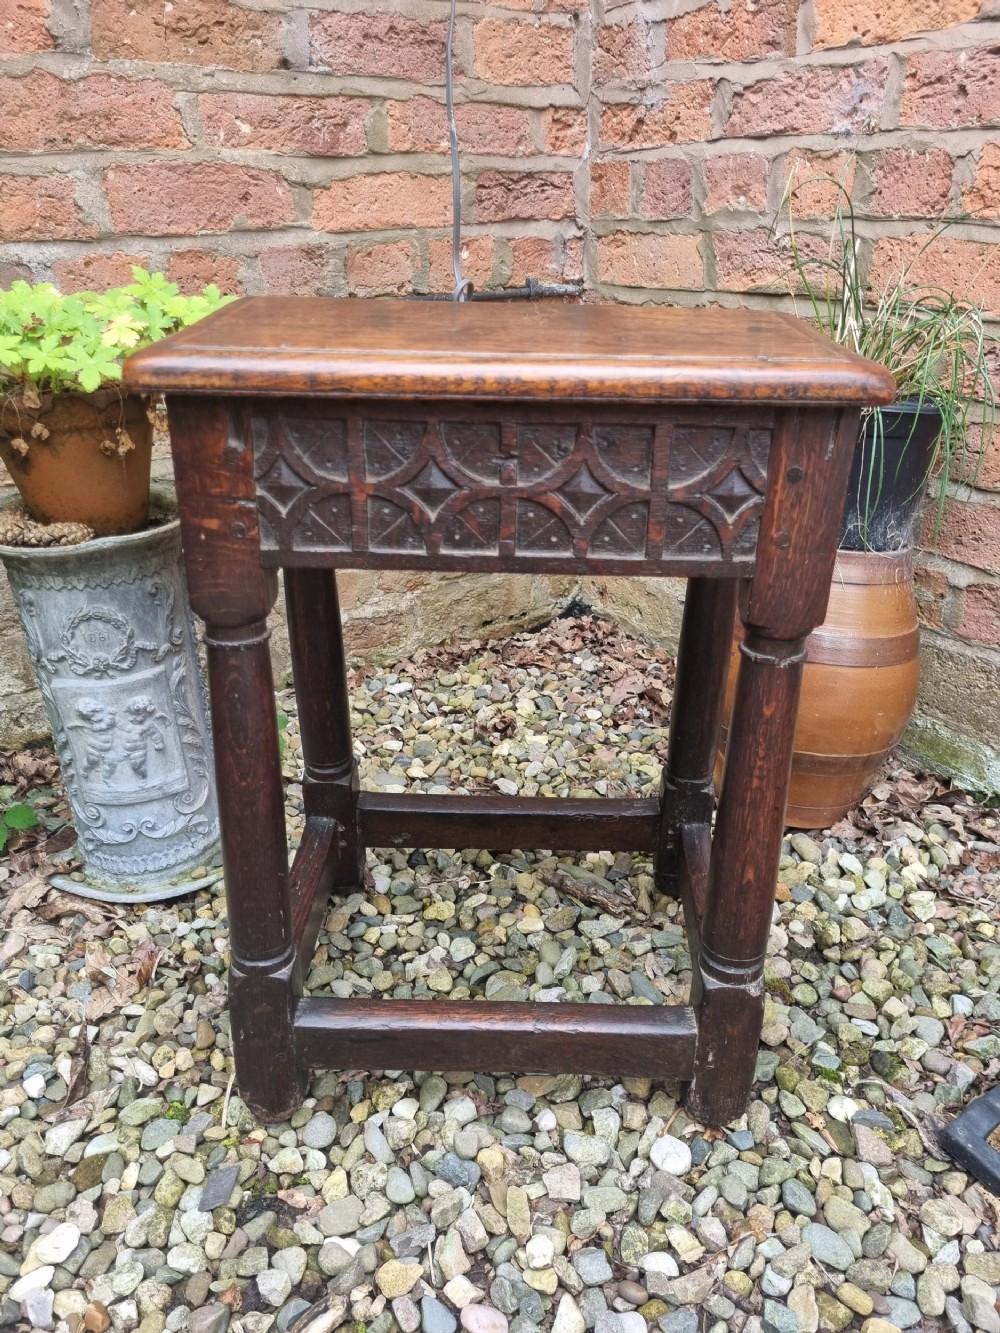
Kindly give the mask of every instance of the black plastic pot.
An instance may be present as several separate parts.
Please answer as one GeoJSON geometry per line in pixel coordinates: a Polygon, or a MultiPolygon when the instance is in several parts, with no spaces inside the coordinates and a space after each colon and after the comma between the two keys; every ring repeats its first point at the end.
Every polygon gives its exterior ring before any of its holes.
{"type": "Polygon", "coordinates": [[[865,418],[853,461],[839,547],[849,551],[899,552],[912,545],[915,522],[925,494],[927,479],[942,421],[941,413],[935,405],[927,403],[903,402],[882,410],[883,427],[880,438],[872,415],[865,418]]]}

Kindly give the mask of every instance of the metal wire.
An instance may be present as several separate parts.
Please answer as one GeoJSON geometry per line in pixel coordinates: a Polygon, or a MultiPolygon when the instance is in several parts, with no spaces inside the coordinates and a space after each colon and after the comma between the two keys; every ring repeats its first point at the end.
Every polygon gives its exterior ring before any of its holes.
{"type": "Polygon", "coordinates": [[[453,53],[457,0],[450,0],[450,10],[445,53],[445,87],[452,179],[452,263],[455,285],[452,293],[424,295],[416,299],[440,299],[456,301],[575,296],[580,294],[583,285],[578,283],[545,285],[529,277],[524,287],[481,291],[475,291],[471,280],[464,277],[461,266],[461,170],[454,98],[453,53]]]}
{"type": "Polygon", "coordinates": [[[451,0],[446,46],[446,76],[445,87],[452,176],[453,213],[452,224],[452,261],[455,284],[451,299],[458,301],[468,300],[472,290],[473,283],[462,275],[461,265],[461,175],[457,129],[455,117],[453,67],[453,47],[456,18],[457,0],[451,0]]]}

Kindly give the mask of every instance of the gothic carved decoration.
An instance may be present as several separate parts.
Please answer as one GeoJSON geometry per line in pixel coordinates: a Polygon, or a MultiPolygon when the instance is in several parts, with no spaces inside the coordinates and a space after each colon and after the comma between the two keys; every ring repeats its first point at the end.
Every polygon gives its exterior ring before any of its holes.
{"type": "Polygon", "coordinates": [[[262,550],[278,554],[326,552],[345,565],[389,560],[468,568],[470,557],[482,566],[515,568],[520,558],[585,569],[658,569],[665,557],[751,565],[762,506],[773,421],[767,410],[727,418],[726,410],[676,409],[670,418],[604,409],[589,419],[569,417],[565,409],[491,415],[488,409],[463,408],[452,417],[381,403],[378,409],[297,406],[293,411],[262,402],[252,412],[262,550]]]}

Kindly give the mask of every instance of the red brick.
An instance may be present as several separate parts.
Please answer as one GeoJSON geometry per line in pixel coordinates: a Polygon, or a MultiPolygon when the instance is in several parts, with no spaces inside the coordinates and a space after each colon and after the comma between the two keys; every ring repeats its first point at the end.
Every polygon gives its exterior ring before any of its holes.
{"type": "MultiPolygon", "coordinates": [[[[991,339],[985,346],[986,375],[992,387],[997,400],[1000,401],[1000,342],[991,339]]],[[[968,397],[982,397],[982,390],[974,382],[974,377],[966,373],[963,379],[962,388],[968,397]]],[[[1000,414],[997,421],[1000,423],[1000,414]]]]}
{"type": "Polygon", "coordinates": [[[45,25],[51,10],[50,0],[0,0],[0,55],[11,55],[50,49],[55,44],[45,25]]]}
{"type": "Polygon", "coordinates": [[[173,251],[170,257],[168,275],[185,293],[192,294],[199,292],[208,284],[213,283],[225,294],[243,294],[243,285],[240,272],[240,260],[234,256],[223,255],[199,249],[173,251]]]}
{"type": "MultiPolygon", "coordinates": [[[[483,289],[491,285],[496,246],[492,236],[476,236],[463,238],[460,249],[461,269],[464,278],[471,280],[476,289],[483,289]]],[[[452,292],[455,284],[452,262],[451,239],[431,239],[428,246],[429,260],[428,290],[432,292],[452,292]]]]}
{"type": "Polygon", "coordinates": [[[283,295],[323,295],[329,292],[329,275],[330,255],[324,246],[304,244],[276,246],[263,250],[258,257],[267,293],[283,295]]]}
{"type": "Polygon", "coordinates": [[[168,64],[189,64],[256,72],[280,68],[285,63],[282,48],[282,20],[277,15],[240,7],[229,0],[178,0],[168,5],[162,0],[93,0],[92,11],[93,54],[100,59],[125,58],[168,64]]]}
{"type": "Polygon", "coordinates": [[[562,279],[567,282],[582,282],[584,257],[582,236],[577,235],[565,238],[562,247],[562,279]]]}
{"type": "Polygon", "coordinates": [[[734,93],[732,107],[726,126],[726,135],[733,136],[761,137],[775,134],[844,134],[865,132],[878,123],[884,99],[888,65],[886,59],[876,58],[857,66],[817,67],[762,80],[734,93]]]}
{"type": "Polygon", "coordinates": [[[374,104],[366,99],[334,96],[273,96],[238,93],[201,95],[199,102],[207,143],[224,148],[248,148],[253,150],[338,156],[360,155],[367,151],[365,121],[374,104]]]}
{"type": "Polygon", "coordinates": [[[900,106],[899,124],[948,129],[1000,123],[1000,51],[992,49],[931,52],[910,56],[900,106]]]}
{"type": "MultiPolygon", "coordinates": [[[[528,112],[522,108],[474,102],[456,106],[456,123],[462,153],[486,153],[504,156],[524,156],[534,152],[528,112]]],[[[448,133],[445,105],[428,97],[418,96],[406,101],[389,103],[386,108],[387,146],[390,152],[443,152],[448,150],[448,133]]]]}
{"type": "Polygon", "coordinates": [[[582,263],[582,245],[579,237],[571,237],[561,241],[529,236],[512,239],[508,242],[512,262],[511,273],[505,285],[523,286],[529,277],[544,283],[578,281],[581,275],[582,263]]]}
{"type": "Polygon", "coordinates": [[[716,284],[719,290],[740,292],[757,291],[771,291],[788,292],[800,288],[792,263],[788,246],[766,229],[765,228],[731,232],[719,231],[712,233],[716,259],[716,284]]]}
{"type": "Polygon", "coordinates": [[[203,232],[264,229],[289,224],[296,221],[290,187],[278,173],[218,162],[193,164],[173,163],[110,167],[103,176],[115,230],[142,235],[193,235],[203,232]]]}
{"type": "Polygon", "coordinates": [[[963,192],[963,207],[978,217],[1000,217],[1000,146],[996,143],[988,143],[984,145],[977,163],[974,183],[963,192]]]}
{"type": "Polygon", "coordinates": [[[947,579],[942,573],[916,565],[914,572],[914,588],[920,624],[935,628],[942,628],[945,608],[952,591],[947,579]]]}
{"type": "Polygon", "coordinates": [[[969,482],[986,491],[1000,491],[1000,424],[995,423],[989,441],[984,451],[982,444],[984,431],[988,429],[984,424],[972,424],[967,430],[967,453],[964,461],[960,458],[952,472],[956,479],[969,482]]]}
{"type": "Polygon", "coordinates": [[[9,287],[16,281],[24,281],[30,284],[33,279],[32,271],[29,265],[22,262],[10,260],[0,260],[0,289],[5,289],[9,287]]]}
{"type": "Polygon", "coordinates": [[[451,221],[451,182],[449,176],[411,175],[400,171],[356,176],[333,182],[328,188],[314,191],[312,221],[315,228],[331,232],[358,232],[392,228],[408,228],[442,226],[451,221]]]}
{"type": "Polygon", "coordinates": [[[647,164],[644,172],[639,215],[652,219],[663,219],[689,216],[692,206],[692,176],[690,164],[685,159],[665,159],[647,164]]]}
{"type": "MultiPolygon", "coordinates": [[[[942,554],[967,565],[994,574],[1000,574],[1000,510],[995,499],[975,502],[970,500],[952,499],[946,505],[943,522],[938,537],[937,546],[942,554]]],[[[930,545],[930,533],[933,528],[935,515],[930,506],[925,518],[925,539],[930,545]]]]}
{"type": "Polygon", "coordinates": [[[24,77],[0,79],[0,148],[10,151],[49,151],[99,147],[118,148],[186,148],[190,145],[173,104],[175,93],[168,85],[152,80],[134,80],[99,74],[67,82],[37,69],[24,77]]]}
{"type": "Polygon", "coordinates": [[[876,243],[871,267],[870,282],[874,290],[881,290],[894,283],[906,270],[906,284],[908,288],[933,287],[942,288],[967,301],[977,303],[995,315],[1000,313],[1000,266],[996,261],[996,247],[994,243],[957,240],[946,235],[937,237],[928,245],[926,235],[900,238],[883,238],[876,243]]]}
{"type": "Polygon", "coordinates": [[[893,148],[879,154],[874,172],[874,190],[869,209],[875,215],[891,217],[937,218],[948,208],[951,193],[953,164],[949,155],[941,149],[922,152],[893,148]]]}
{"type": "Polygon", "coordinates": [[[586,114],[583,110],[567,107],[550,107],[542,112],[543,149],[547,154],[580,157],[587,151],[587,127],[586,114]]]}
{"type": "Polygon", "coordinates": [[[783,192],[789,182],[793,182],[794,190],[791,205],[795,218],[829,218],[849,202],[854,183],[856,160],[852,152],[813,152],[796,150],[789,154],[784,164],[784,178],[781,183],[783,192]]]}
{"type": "Polygon", "coordinates": [[[570,173],[520,172],[491,170],[480,173],[476,185],[476,220],[480,222],[493,222],[515,220],[561,219],[574,216],[576,209],[573,177],[570,173]]]}
{"type": "Polygon", "coordinates": [[[542,22],[516,21],[505,22],[487,18],[474,27],[475,73],[487,82],[511,86],[548,86],[554,84],[571,84],[574,80],[574,31],[571,27],[542,22]]]}
{"type": "Polygon", "coordinates": [[[413,286],[413,275],[417,254],[415,244],[407,241],[397,241],[378,244],[365,248],[352,248],[348,254],[346,267],[349,290],[352,295],[367,296],[394,294],[398,295],[411,291],[413,286]]]}
{"type": "Polygon", "coordinates": [[[623,22],[610,24],[596,28],[597,42],[593,55],[593,77],[596,82],[627,81],[648,76],[652,72],[651,28],[649,23],[644,17],[640,16],[623,22]]]}
{"type": "Polygon", "coordinates": [[[622,218],[631,216],[630,188],[631,166],[627,161],[608,161],[593,164],[591,171],[590,211],[593,217],[605,216],[622,218]]]}
{"type": "Polygon", "coordinates": [[[447,25],[442,22],[424,24],[400,14],[358,12],[350,14],[329,13],[315,18],[310,26],[315,62],[337,74],[400,78],[428,84],[443,84],[445,75],[445,43],[447,25]]]}
{"type": "Polygon", "coordinates": [[[127,254],[119,251],[112,254],[92,252],[55,261],[52,266],[54,284],[63,292],[89,291],[104,291],[112,287],[124,285],[132,282],[132,266],[150,267],[149,257],[139,254],[127,254]]]}
{"type": "Polygon", "coordinates": [[[660,289],[698,289],[703,286],[704,276],[698,236],[619,232],[598,239],[599,281],[625,287],[660,289]]]}
{"type": "Polygon", "coordinates": [[[715,3],[710,3],[672,20],[667,31],[667,59],[672,60],[692,59],[743,62],[778,55],[794,55],[796,51],[796,32],[798,0],[735,0],[725,12],[715,3]]]}
{"type": "Polygon", "coordinates": [[[767,205],[767,185],[768,163],[762,155],[750,152],[725,154],[705,159],[703,165],[705,184],[704,211],[710,214],[726,210],[743,211],[763,211],[767,205]]]}
{"type": "Polygon", "coordinates": [[[972,584],[965,589],[963,617],[958,627],[958,633],[971,640],[992,646],[1000,646],[1000,586],[992,584],[972,584]]]}
{"type": "Polygon", "coordinates": [[[83,220],[75,200],[76,181],[64,175],[42,176],[24,176],[0,175],[0,241],[67,239],[77,240],[97,236],[97,228],[83,220]]]}
{"type": "Polygon", "coordinates": [[[601,114],[600,137],[602,146],[627,148],[633,150],[662,147],[675,142],[703,141],[711,136],[710,110],[714,91],[711,81],[702,80],[686,83],[667,84],[662,90],[662,96],[655,105],[627,103],[610,103],[603,106],[601,114]]]}
{"type": "Polygon", "coordinates": [[[557,257],[555,244],[550,238],[530,237],[524,237],[509,240],[509,247],[512,258],[512,269],[508,285],[523,285],[529,276],[541,281],[556,281],[562,277],[562,267],[557,257]]]}
{"type": "Polygon", "coordinates": [[[982,0],[877,0],[814,0],[816,27],[812,48],[819,49],[860,44],[872,45],[896,42],[915,33],[945,29],[976,17],[982,5],[982,0]]]}

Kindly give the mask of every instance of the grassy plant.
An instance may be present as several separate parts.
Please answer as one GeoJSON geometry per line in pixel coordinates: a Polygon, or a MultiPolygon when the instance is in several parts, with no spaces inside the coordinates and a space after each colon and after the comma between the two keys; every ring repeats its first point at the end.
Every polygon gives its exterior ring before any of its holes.
{"type": "MultiPolygon", "coordinates": [[[[983,309],[940,287],[912,282],[911,276],[918,261],[949,223],[937,227],[894,281],[882,291],[869,290],[860,261],[861,242],[849,193],[838,181],[839,201],[823,254],[805,250],[795,219],[795,194],[814,180],[789,187],[785,200],[792,263],[817,325],[833,340],[886,367],[895,376],[898,403],[908,399],[918,405],[933,404],[941,414],[941,429],[922,489],[933,474],[937,479],[935,537],[939,531],[950,481],[958,478],[974,482],[996,417],[996,398],[989,372],[986,352],[992,339],[985,329],[983,309]],[[969,428],[977,419],[980,404],[983,418],[982,447],[972,449],[969,428]]],[[[885,449],[885,414],[893,409],[874,408],[871,413],[871,448],[866,464],[860,507],[863,516],[873,514],[889,478],[887,470],[891,465],[885,449]]]]}

